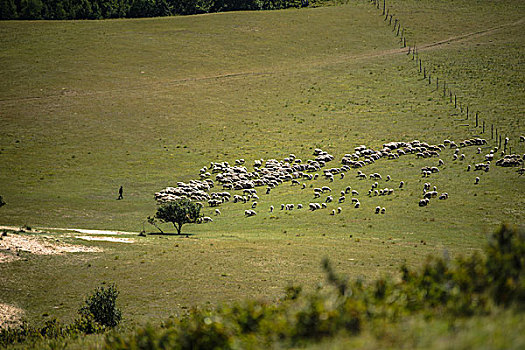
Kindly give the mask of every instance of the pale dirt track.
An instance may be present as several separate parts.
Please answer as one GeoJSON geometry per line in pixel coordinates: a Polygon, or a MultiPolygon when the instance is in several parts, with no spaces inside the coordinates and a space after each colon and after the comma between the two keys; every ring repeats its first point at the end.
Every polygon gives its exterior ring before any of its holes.
{"type": "MultiPolygon", "coordinates": [[[[55,94],[44,96],[32,96],[17,98],[0,99],[0,104],[8,103],[61,98],[78,97],[131,91],[149,89],[153,87],[182,85],[194,82],[229,79],[250,76],[270,76],[278,73],[289,72],[291,68],[287,67],[286,69],[264,71],[232,72],[210,76],[194,77],[142,84],[139,86],[128,86],[117,89],[94,91],[76,92],[69,94],[55,94]]],[[[342,55],[320,61],[308,62],[294,65],[293,70],[300,71],[335,64],[366,59],[385,57],[409,53],[407,48],[394,49],[375,51],[354,55],[342,55]]],[[[502,24],[497,26],[478,31],[466,33],[434,42],[417,45],[418,51],[428,51],[438,49],[444,45],[462,42],[468,42],[478,38],[496,33],[508,27],[518,26],[525,23],[525,17],[519,20],[502,24]]]]}

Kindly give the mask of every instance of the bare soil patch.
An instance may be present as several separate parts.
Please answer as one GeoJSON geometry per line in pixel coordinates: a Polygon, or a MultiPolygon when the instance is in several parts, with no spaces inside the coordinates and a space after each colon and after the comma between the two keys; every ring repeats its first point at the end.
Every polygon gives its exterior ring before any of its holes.
{"type": "Polygon", "coordinates": [[[19,254],[21,251],[39,255],[46,255],[81,252],[101,252],[101,249],[94,247],[88,247],[80,245],[74,245],[59,241],[59,239],[48,236],[41,236],[29,235],[18,233],[8,233],[4,236],[1,236],[0,245],[0,263],[13,261],[20,259],[19,254]]]}
{"type": "Polygon", "coordinates": [[[24,312],[22,309],[15,307],[11,305],[0,303],[0,329],[2,329],[17,326],[21,321],[24,312]]]}

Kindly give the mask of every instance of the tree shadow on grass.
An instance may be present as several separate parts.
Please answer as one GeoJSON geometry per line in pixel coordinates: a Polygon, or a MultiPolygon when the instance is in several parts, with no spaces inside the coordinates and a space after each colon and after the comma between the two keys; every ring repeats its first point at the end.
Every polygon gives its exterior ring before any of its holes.
{"type": "Polygon", "coordinates": [[[147,236],[171,236],[180,237],[184,238],[193,236],[196,235],[192,233],[188,233],[182,232],[184,233],[179,234],[175,232],[163,232],[165,233],[157,232],[145,232],[147,233],[143,233],[147,236]]]}

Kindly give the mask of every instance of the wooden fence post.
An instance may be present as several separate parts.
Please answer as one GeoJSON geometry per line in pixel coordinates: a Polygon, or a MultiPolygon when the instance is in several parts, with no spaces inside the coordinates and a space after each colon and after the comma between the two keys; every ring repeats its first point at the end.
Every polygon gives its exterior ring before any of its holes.
{"type": "Polygon", "coordinates": [[[484,135],[485,131],[485,121],[483,121],[482,124],[482,132],[484,135]]]}
{"type": "Polygon", "coordinates": [[[466,118],[468,121],[469,115],[469,107],[467,104],[466,111],[466,118]]]}
{"type": "Polygon", "coordinates": [[[382,15],[385,15],[386,4],[386,0],[383,0],[383,8],[382,15]]]}
{"type": "Polygon", "coordinates": [[[479,124],[478,123],[478,113],[477,111],[475,116],[476,118],[476,126],[477,128],[479,124]]]}
{"type": "Polygon", "coordinates": [[[455,93],[454,95],[454,105],[456,109],[457,107],[457,97],[455,93]]]}
{"type": "Polygon", "coordinates": [[[491,126],[491,139],[494,139],[494,127],[492,123],[491,126]]]}

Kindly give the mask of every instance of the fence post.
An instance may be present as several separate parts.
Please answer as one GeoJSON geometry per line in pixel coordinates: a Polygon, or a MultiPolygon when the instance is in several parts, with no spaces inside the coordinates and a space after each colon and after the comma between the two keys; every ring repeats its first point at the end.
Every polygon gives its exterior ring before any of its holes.
{"type": "Polygon", "coordinates": [[[436,92],[439,88],[439,79],[440,78],[436,77],[436,92]]]}
{"type": "Polygon", "coordinates": [[[431,82],[431,75],[429,72],[428,79],[428,83],[430,86],[431,82]]]}
{"type": "Polygon", "coordinates": [[[457,97],[455,93],[454,95],[454,105],[456,109],[457,107],[457,97]]]}
{"type": "Polygon", "coordinates": [[[467,104],[466,111],[466,120],[468,120],[469,116],[469,107],[467,104]]]}
{"type": "Polygon", "coordinates": [[[478,123],[478,113],[477,111],[475,117],[476,115],[476,126],[477,128],[479,124],[478,123]]]}
{"type": "MultiPolygon", "coordinates": [[[[403,35],[403,48],[407,47],[406,46],[406,39],[403,35]]],[[[410,54],[410,50],[409,53],[407,54],[410,54]]],[[[404,29],[403,30],[404,32],[404,29]]]]}
{"type": "Polygon", "coordinates": [[[446,97],[446,82],[444,82],[443,85],[443,97],[446,97]]]}
{"type": "Polygon", "coordinates": [[[385,15],[386,4],[386,0],[383,0],[383,8],[382,15],[385,15]]]}
{"type": "Polygon", "coordinates": [[[398,19],[395,19],[393,30],[394,31],[395,31],[398,23],[398,19]]]}
{"type": "Polygon", "coordinates": [[[491,139],[494,139],[494,127],[492,123],[491,126],[491,139]]]}
{"type": "Polygon", "coordinates": [[[426,67],[423,68],[424,79],[426,79],[426,67]]]}
{"type": "Polygon", "coordinates": [[[485,132],[485,121],[483,121],[482,124],[482,129],[483,127],[482,131],[483,135],[485,132]]]}

